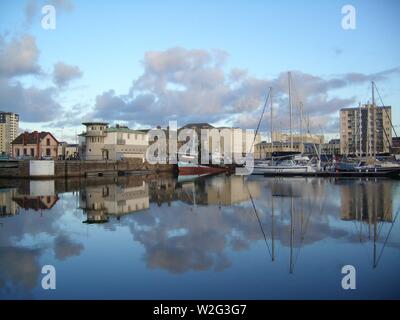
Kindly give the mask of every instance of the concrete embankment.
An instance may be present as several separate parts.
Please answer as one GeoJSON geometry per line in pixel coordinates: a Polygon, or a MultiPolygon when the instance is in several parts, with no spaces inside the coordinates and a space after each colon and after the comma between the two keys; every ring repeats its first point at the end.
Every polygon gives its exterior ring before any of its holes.
{"type": "Polygon", "coordinates": [[[132,160],[114,161],[34,161],[30,160],[16,161],[9,161],[0,163],[0,178],[28,178],[32,179],[78,177],[114,176],[129,174],[142,173],[175,172],[177,166],[166,164],[157,164],[155,165],[144,163],[139,159],[130,159],[132,160]]]}

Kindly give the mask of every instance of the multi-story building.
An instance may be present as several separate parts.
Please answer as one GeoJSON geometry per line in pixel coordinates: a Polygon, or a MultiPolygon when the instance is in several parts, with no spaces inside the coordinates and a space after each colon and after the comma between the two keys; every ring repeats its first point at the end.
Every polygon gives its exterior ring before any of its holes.
{"type": "Polygon", "coordinates": [[[20,134],[17,138],[12,141],[12,156],[18,158],[22,157],[25,158],[40,159],[44,157],[50,157],[57,160],[58,154],[58,147],[59,143],[57,139],[49,132],[41,132],[35,131],[30,133],[26,132],[20,134]]]}
{"type": "Polygon", "coordinates": [[[356,108],[344,108],[340,110],[340,144],[341,154],[373,155],[379,153],[389,153],[392,142],[391,113],[391,107],[387,106],[379,107],[371,104],[367,104],[356,108]]]}
{"type": "Polygon", "coordinates": [[[19,129],[19,115],[11,112],[6,112],[0,111],[0,154],[12,155],[11,142],[17,137],[19,129]]]}
{"type": "Polygon", "coordinates": [[[79,146],[80,158],[84,160],[110,160],[114,161],[119,160],[137,158],[141,159],[145,161],[146,152],[148,144],[148,136],[144,131],[132,130],[125,126],[116,125],[116,127],[109,127],[107,122],[87,122],[82,124],[86,126],[86,131],[80,135],[79,141],[80,145],[79,146]]]}

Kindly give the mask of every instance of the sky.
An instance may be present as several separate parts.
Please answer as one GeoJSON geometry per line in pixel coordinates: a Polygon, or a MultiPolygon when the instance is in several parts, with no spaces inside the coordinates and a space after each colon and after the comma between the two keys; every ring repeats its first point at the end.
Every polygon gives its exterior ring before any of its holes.
{"type": "MultiPolygon", "coordinates": [[[[191,122],[208,122],[215,125],[227,125],[255,129],[270,87],[272,87],[273,109],[273,130],[287,131],[289,122],[288,72],[291,72],[293,99],[294,131],[299,129],[300,101],[312,133],[323,133],[332,138],[339,136],[339,108],[354,107],[371,100],[371,81],[375,81],[384,104],[392,106],[393,123],[400,135],[400,44],[398,37],[400,30],[400,2],[395,0],[366,1],[304,0],[267,1],[213,0],[80,1],[76,0],[2,0],[0,4],[0,110],[20,113],[20,130],[49,130],[60,140],[76,142],[76,134],[83,131],[82,122],[96,120],[125,124],[133,128],[167,127],[170,120],[176,120],[179,127],[191,122]],[[44,16],[41,11],[45,4],[53,5],[56,10],[56,26],[54,30],[43,29],[41,22],[44,16]],[[342,24],[344,4],[355,7],[355,29],[343,29],[342,24]]],[[[270,131],[270,106],[261,121],[261,131],[270,131]]]]}

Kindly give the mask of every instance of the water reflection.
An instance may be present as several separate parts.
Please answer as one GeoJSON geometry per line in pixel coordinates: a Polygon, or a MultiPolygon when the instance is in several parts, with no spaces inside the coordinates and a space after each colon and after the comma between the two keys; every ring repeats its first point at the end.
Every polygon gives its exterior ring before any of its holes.
{"type": "MultiPolygon", "coordinates": [[[[333,275],[324,277],[319,270],[326,270],[350,263],[380,271],[382,276],[389,278],[394,267],[400,263],[400,230],[396,222],[399,211],[399,182],[391,180],[348,180],[305,178],[275,178],[222,176],[181,181],[169,176],[104,178],[92,180],[36,181],[0,182],[1,231],[0,236],[0,296],[5,297],[24,297],[30,294],[39,298],[40,261],[44,259],[49,263],[58,264],[74,261],[84,269],[97,267],[109,276],[134,278],[135,271],[148,281],[147,285],[158,287],[151,275],[158,270],[166,271],[162,281],[169,281],[173,275],[180,275],[200,291],[201,284],[197,282],[204,272],[210,276],[216,271],[221,284],[232,286],[231,273],[248,267],[252,272],[240,275],[249,282],[249,295],[254,298],[279,297],[291,297],[289,288],[296,282],[284,275],[297,275],[302,279],[318,278],[321,283],[331,283],[333,275]],[[280,279],[282,288],[276,292],[252,291],[251,286],[271,276],[280,279]],[[37,210],[52,213],[44,215],[29,215],[37,210]],[[110,271],[111,266],[120,270],[121,276],[110,271]],[[253,273],[260,279],[253,279],[253,273]]],[[[391,297],[399,297],[398,292],[378,290],[379,285],[374,283],[368,292],[359,291],[360,297],[385,293],[391,297]]],[[[134,293],[127,287],[118,292],[125,298],[143,298],[143,287],[134,293]]],[[[96,285],[106,291],[107,283],[98,283],[83,297],[90,298],[97,295],[96,285]]],[[[384,280],[383,285],[399,285],[398,281],[384,280]]],[[[221,289],[220,299],[232,292],[221,289]]],[[[239,288],[244,284],[237,283],[237,298],[241,297],[239,288]]],[[[307,284],[299,285],[299,290],[307,291],[307,284]]],[[[59,297],[75,297],[61,291],[59,297]]],[[[327,297],[336,297],[342,294],[336,291],[327,297]]],[[[77,274],[70,267],[63,272],[77,274]]]]}

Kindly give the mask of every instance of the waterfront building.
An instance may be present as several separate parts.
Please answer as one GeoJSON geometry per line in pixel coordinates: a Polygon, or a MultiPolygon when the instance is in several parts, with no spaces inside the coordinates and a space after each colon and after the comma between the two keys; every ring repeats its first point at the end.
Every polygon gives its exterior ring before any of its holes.
{"type": "Polygon", "coordinates": [[[16,139],[19,129],[19,115],[15,113],[10,112],[6,112],[0,111],[0,154],[12,155],[12,151],[11,142],[16,139]]]}
{"type": "Polygon", "coordinates": [[[332,156],[340,155],[340,139],[332,139],[327,143],[322,144],[321,148],[321,152],[323,155],[327,155],[332,156]]]}
{"type": "Polygon", "coordinates": [[[74,158],[76,158],[78,154],[78,144],[70,144],[66,142],[62,141],[64,142],[60,142],[58,148],[58,158],[62,160],[74,158]]]}
{"type": "Polygon", "coordinates": [[[310,151],[310,144],[308,144],[297,142],[293,142],[293,147],[291,147],[290,142],[272,142],[274,143],[263,141],[255,145],[255,149],[254,158],[257,159],[264,159],[270,157],[273,152],[295,152],[306,153],[306,146],[308,151],[310,151]]]}
{"type": "Polygon", "coordinates": [[[114,127],[109,127],[108,123],[104,122],[87,122],[82,124],[86,126],[86,131],[79,136],[79,154],[81,159],[86,160],[112,160],[112,161],[136,158],[145,161],[146,152],[148,144],[148,137],[146,132],[130,129],[125,126],[117,125],[114,127]]]}
{"type": "Polygon", "coordinates": [[[391,107],[387,106],[379,107],[372,104],[367,104],[356,108],[344,108],[340,110],[340,144],[341,154],[366,155],[374,155],[378,153],[389,153],[392,142],[391,113],[391,107]]]}
{"type": "Polygon", "coordinates": [[[17,158],[24,157],[24,158],[41,159],[44,157],[48,158],[57,159],[58,155],[58,147],[59,143],[52,133],[43,131],[41,132],[35,131],[30,133],[28,132],[21,133],[17,138],[12,141],[12,156],[17,158]]]}

